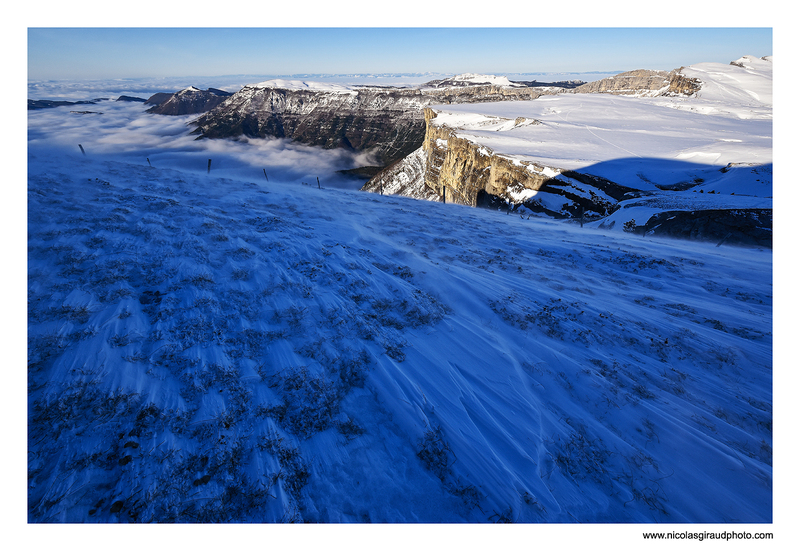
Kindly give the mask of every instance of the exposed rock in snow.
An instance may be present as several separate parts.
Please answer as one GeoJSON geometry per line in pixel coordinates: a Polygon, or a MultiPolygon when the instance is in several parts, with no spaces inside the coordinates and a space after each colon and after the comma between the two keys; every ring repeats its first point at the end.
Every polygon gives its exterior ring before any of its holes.
{"type": "Polygon", "coordinates": [[[400,195],[425,200],[441,200],[441,195],[435,190],[424,183],[427,161],[427,151],[421,146],[411,154],[387,167],[373,177],[362,187],[363,191],[389,195],[400,195]]]}
{"type": "Polygon", "coordinates": [[[422,88],[433,88],[454,87],[473,86],[488,85],[495,86],[518,87],[524,87],[524,84],[513,82],[504,76],[488,75],[469,73],[465,73],[444,79],[434,80],[424,84],[422,88]]]}
{"type": "MultiPolygon", "coordinates": [[[[671,72],[635,71],[575,89],[582,93],[542,97],[535,101],[495,104],[434,106],[426,108],[425,175],[401,186],[405,195],[444,194],[446,201],[473,206],[489,206],[547,215],[556,218],[581,218],[589,223],[608,216],[611,225],[632,211],[616,212],[646,202],[659,208],[641,210],[651,215],[660,209],[688,211],[702,209],[709,217],[727,217],[721,211],[771,208],[772,182],[771,158],[771,62],[747,57],[733,65],[701,64],[671,72]],[[727,167],[744,165],[750,170],[729,173],[727,167]],[[711,195],[717,204],[707,204],[711,195]]],[[[763,226],[744,226],[747,238],[734,231],[733,241],[766,243],[763,226]]],[[[713,224],[702,223],[696,231],[673,231],[677,234],[717,238],[713,224]]],[[[647,217],[634,224],[660,233],[676,223],[647,224],[647,217]]],[[[390,181],[394,172],[388,171],[379,176],[384,189],[400,189],[390,181]]],[[[376,180],[362,188],[374,192],[376,180]]]]}
{"type": "Polygon", "coordinates": [[[651,95],[658,95],[670,87],[670,73],[664,71],[634,70],[616,75],[612,77],[585,84],[574,89],[574,93],[606,93],[622,95],[634,95],[638,96],[651,95]]]}
{"type": "Polygon", "coordinates": [[[246,86],[214,110],[196,120],[197,131],[202,137],[213,138],[244,136],[259,137],[284,137],[307,144],[331,148],[344,147],[371,153],[376,164],[386,166],[419,148],[426,130],[422,108],[432,104],[442,104],[528,100],[560,91],[506,84],[508,79],[494,78],[495,82],[481,83],[471,81],[466,85],[437,88],[350,87],[338,85],[276,80],[246,86]]]}

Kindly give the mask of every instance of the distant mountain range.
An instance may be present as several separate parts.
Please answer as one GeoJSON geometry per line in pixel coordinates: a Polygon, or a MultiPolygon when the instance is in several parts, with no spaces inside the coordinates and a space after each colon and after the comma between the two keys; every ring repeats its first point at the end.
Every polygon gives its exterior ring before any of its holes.
{"type": "Polygon", "coordinates": [[[414,87],[347,86],[292,80],[272,80],[246,86],[195,121],[196,133],[202,138],[223,138],[240,136],[288,138],[303,143],[331,149],[341,147],[371,153],[376,165],[385,166],[406,156],[422,143],[425,127],[423,108],[429,105],[520,100],[531,100],[546,94],[555,94],[565,89],[557,87],[545,88],[512,83],[505,77],[467,73],[446,79],[436,80],[414,87]]]}

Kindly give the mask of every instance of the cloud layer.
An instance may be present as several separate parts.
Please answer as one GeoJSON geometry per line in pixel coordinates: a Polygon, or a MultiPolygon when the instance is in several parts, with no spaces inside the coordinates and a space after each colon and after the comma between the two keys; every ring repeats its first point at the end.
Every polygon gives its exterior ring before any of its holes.
{"type": "Polygon", "coordinates": [[[338,150],[328,150],[295,143],[285,139],[242,138],[238,140],[198,140],[191,133],[195,128],[190,124],[197,116],[169,116],[148,114],[143,104],[105,100],[93,105],[74,105],[28,112],[28,148],[31,153],[38,154],[54,149],[80,156],[79,143],[89,157],[123,160],[145,165],[149,163],[156,167],[205,172],[211,158],[213,173],[224,176],[265,180],[265,172],[270,181],[286,182],[315,181],[317,177],[329,187],[359,188],[363,181],[349,179],[336,175],[336,171],[370,164],[369,156],[338,150]]]}

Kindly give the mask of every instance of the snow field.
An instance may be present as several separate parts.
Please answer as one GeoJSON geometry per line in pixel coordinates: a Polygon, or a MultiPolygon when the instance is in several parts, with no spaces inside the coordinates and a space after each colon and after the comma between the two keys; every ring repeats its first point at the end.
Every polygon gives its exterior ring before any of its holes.
{"type": "Polygon", "coordinates": [[[769,522],[772,517],[772,252],[636,237],[450,205],[284,183],[252,182],[30,150],[29,158],[29,522],[769,522]]]}

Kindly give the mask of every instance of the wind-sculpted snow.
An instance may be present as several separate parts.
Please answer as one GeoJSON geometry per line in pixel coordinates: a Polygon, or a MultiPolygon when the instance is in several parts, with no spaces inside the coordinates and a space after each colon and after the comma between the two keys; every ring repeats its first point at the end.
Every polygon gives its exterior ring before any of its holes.
{"type": "Polygon", "coordinates": [[[29,404],[28,518],[30,522],[770,522],[772,518],[772,252],[644,238],[452,205],[293,184],[230,178],[40,149],[30,146],[28,192],[29,404]]]}

